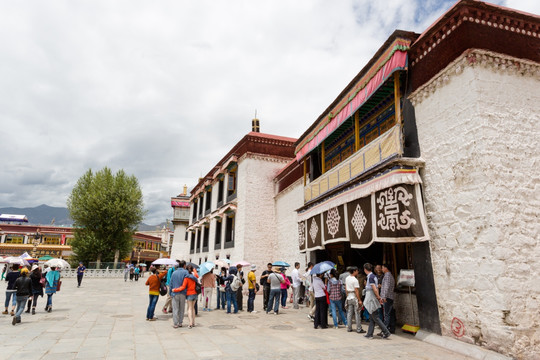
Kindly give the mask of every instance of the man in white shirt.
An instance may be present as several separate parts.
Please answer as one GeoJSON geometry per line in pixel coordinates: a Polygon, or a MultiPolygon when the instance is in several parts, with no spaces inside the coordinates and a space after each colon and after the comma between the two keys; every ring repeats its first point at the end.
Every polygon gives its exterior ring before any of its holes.
{"type": "Polygon", "coordinates": [[[348,270],[350,275],[346,278],[345,285],[347,297],[346,298],[347,320],[347,332],[352,332],[352,317],[354,312],[357,330],[357,333],[365,333],[366,331],[362,329],[360,315],[360,310],[362,306],[362,302],[360,293],[359,289],[360,287],[357,277],[359,273],[359,269],[355,266],[348,267],[348,270]]]}
{"type": "Polygon", "coordinates": [[[299,305],[298,305],[300,293],[301,285],[302,281],[299,275],[300,262],[295,262],[295,267],[292,272],[291,274],[293,291],[293,308],[295,309],[299,309],[299,305]]]}
{"type": "Polygon", "coordinates": [[[311,271],[314,265],[311,261],[310,263],[309,261],[307,270],[304,276],[306,282],[306,286],[308,289],[309,297],[310,311],[308,315],[308,318],[312,321],[314,321],[315,307],[315,298],[313,290],[313,276],[311,273],[311,271]]]}

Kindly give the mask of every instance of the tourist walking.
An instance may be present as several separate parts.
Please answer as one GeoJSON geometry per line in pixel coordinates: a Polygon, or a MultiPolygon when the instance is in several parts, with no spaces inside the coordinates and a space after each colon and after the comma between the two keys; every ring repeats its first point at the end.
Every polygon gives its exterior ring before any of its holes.
{"type": "Polygon", "coordinates": [[[382,270],[384,274],[382,281],[381,290],[380,295],[383,301],[384,324],[391,333],[395,333],[395,322],[396,324],[395,312],[393,306],[395,296],[394,294],[395,280],[392,274],[389,269],[387,264],[382,264],[382,270]]]}
{"type": "MultiPolygon", "coordinates": [[[[169,290],[166,295],[166,300],[162,310],[164,314],[171,313],[172,313],[172,298],[169,290]]],[[[171,277],[173,272],[175,271],[175,267],[174,266],[170,266],[167,271],[166,280],[166,284],[167,288],[169,288],[170,282],[171,277]]]]}
{"type": "Polygon", "coordinates": [[[32,286],[32,296],[28,300],[28,308],[26,312],[29,313],[31,306],[32,308],[32,314],[34,316],[37,303],[37,300],[39,296],[43,297],[44,293],[43,294],[42,275],[41,270],[38,266],[34,264],[31,269],[30,278],[32,286]]]}
{"type": "Polygon", "coordinates": [[[185,269],[187,263],[183,260],[178,261],[177,269],[173,273],[171,277],[170,284],[170,289],[172,298],[173,316],[173,327],[175,328],[182,327],[185,309],[186,299],[187,293],[187,289],[177,292],[173,292],[172,289],[178,288],[182,286],[186,277],[188,277],[194,280],[198,280],[195,276],[191,274],[185,269]]]}
{"type": "Polygon", "coordinates": [[[256,311],[254,311],[254,302],[258,284],[257,284],[255,272],[257,268],[256,265],[251,265],[250,271],[248,274],[248,290],[249,296],[248,294],[247,311],[250,313],[256,313],[256,311]]]}
{"type": "Polygon", "coordinates": [[[273,273],[269,275],[268,280],[270,283],[270,292],[269,299],[266,311],[267,314],[273,309],[275,315],[278,315],[279,311],[280,300],[281,292],[281,285],[285,282],[281,274],[275,272],[271,272],[273,273]]]}
{"type": "Polygon", "coordinates": [[[221,304],[221,309],[224,310],[226,305],[226,289],[225,280],[227,277],[227,270],[225,267],[221,267],[221,272],[216,278],[218,291],[217,292],[217,306],[216,310],[219,310],[221,304]]]}
{"type": "Polygon", "coordinates": [[[299,262],[295,262],[294,268],[292,271],[291,276],[292,280],[293,300],[293,308],[295,309],[299,309],[299,303],[300,293],[302,282],[299,272],[300,264],[299,262]]]}
{"type": "Polygon", "coordinates": [[[76,287],[80,287],[82,281],[86,268],[83,264],[83,262],[79,262],[79,266],[77,268],[77,280],[78,286],[76,287]]]}
{"type": "Polygon", "coordinates": [[[308,292],[307,296],[309,300],[309,302],[310,310],[308,314],[308,318],[313,321],[314,321],[315,308],[315,298],[313,288],[313,279],[314,277],[312,273],[311,275],[311,271],[314,265],[312,262],[309,262],[304,276],[306,284],[306,288],[308,292]]]}
{"type": "Polygon", "coordinates": [[[240,286],[236,292],[237,292],[237,299],[238,309],[239,311],[243,311],[243,285],[245,282],[243,270],[243,265],[239,264],[237,266],[237,276],[240,280],[240,286]]]}
{"type": "Polygon", "coordinates": [[[126,283],[129,276],[130,272],[130,268],[128,264],[126,264],[124,270],[124,280],[126,283]]]}
{"type": "Polygon", "coordinates": [[[15,282],[14,287],[16,291],[17,299],[17,309],[12,321],[12,325],[14,325],[21,322],[21,316],[25,308],[25,306],[29,296],[32,294],[32,286],[31,281],[28,276],[28,268],[24,268],[20,270],[20,275],[15,282]]]}
{"type": "Polygon", "coordinates": [[[191,277],[185,277],[181,286],[177,288],[172,289],[173,292],[177,292],[186,291],[187,310],[189,322],[188,328],[192,329],[191,328],[195,326],[195,303],[197,299],[198,295],[196,291],[196,284],[198,283],[198,279],[196,277],[196,273],[192,265],[187,265],[187,271],[191,277]]]}
{"type": "Polygon", "coordinates": [[[57,292],[58,284],[60,279],[60,275],[58,271],[56,271],[56,267],[51,266],[45,277],[46,277],[46,285],[45,292],[47,295],[47,301],[45,311],[50,312],[52,311],[52,299],[53,295],[57,292]]]}
{"type": "Polygon", "coordinates": [[[281,305],[283,309],[288,309],[287,304],[288,295],[288,291],[287,291],[291,284],[289,279],[288,278],[285,274],[286,268],[284,267],[279,268],[280,274],[283,277],[284,281],[280,286],[281,292],[281,305]]]}
{"type": "Polygon", "coordinates": [[[331,269],[330,274],[330,278],[327,285],[327,290],[329,294],[330,303],[330,307],[334,325],[333,327],[337,329],[340,320],[344,325],[347,325],[347,320],[344,313],[342,306],[342,285],[341,281],[337,277],[337,269],[331,269]],[[339,315],[339,321],[337,316],[337,312],[339,315]]]}
{"type": "Polygon", "coordinates": [[[160,294],[161,279],[166,276],[167,272],[163,271],[163,272],[159,274],[155,266],[151,266],[150,269],[151,274],[144,285],[149,286],[149,304],[147,309],[146,320],[149,321],[154,321],[158,319],[154,316],[155,312],[155,308],[160,294]]]}
{"type": "Polygon", "coordinates": [[[357,277],[359,273],[359,269],[355,266],[348,267],[349,276],[345,280],[346,295],[347,327],[347,332],[352,332],[352,317],[354,313],[356,324],[356,328],[357,333],[365,333],[366,331],[362,329],[360,312],[363,304],[361,298],[359,281],[358,281],[357,277]]]}
{"type": "Polygon", "coordinates": [[[263,310],[267,312],[267,307],[269,299],[270,291],[270,283],[268,280],[269,275],[272,274],[272,263],[268,263],[267,266],[267,270],[264,270],[260,278],[260,285],[263,286],[263,310]]]}
{"type": "Polygon", "coordinates": [[[212,307],[211,302],[213,293],[216,287],[216,277],[212,269],[211,271],[203,275],[201,279],[203,308],[203,311],[211,311],[212,307]]]}
{"type": "Polygon", "coordinates": [[[382,337],[385,339],[389,337],[390,333],[379,317],[379,309],[382,303],[382,299],[379,295],[378,288],[378,280],[376,275],[372,271],[372,266],[370,263],[364,264],[364,271],[367,276],[366,282],[366,294],[364,302],[364,306],[369,314],[369,324],[367,333],[365,337],[372,340],[375,323],[382,329],[382,337]]]}
{"type": "Polygon", "coordinates": [[[5,264],[2,271],[1,278],[0,280],[4,280],[5,278],[6,272],[7,274],[7,268],[8,270],[7,264],[5,264]]]}
{"type": "Polygon", "coordinates": [[[227,305],[227,314],[231,314],[231,306],[234,307],[234,314],[238,313],[239,310],[237,300],[237,292],[241,285],[241,281],[237,275],[238,271],[236,267],[233,266],[229,268],[229,275],[225,279],[225,286],[227,305]]]}
{"type": "Polygon", "coordinates": [[[16,291],[14,287],[16,281],[20,275],[19,268],[19,264],[12,264],[12,271],[9,271],[5,279],[7,282],[5,305],[5,311],[1,314],[8,314],[9,303],[11,298],[12,304],[11,316],[15,316],[16,296],[16,291]]]}
{"type": "Polygon", "coordinates": [[[134,272],[134,277],[135,281],[138,281],[140,273],[140,267],[136,266],[138,267],[135,267],[134,272]]]}
{"type": "Polygon", "coordinates": [[[328,307],[326,295],[325,290],[325,286],[324,282],[322,278],[324,274],[318,274],[313,276],[313,289],[315,300],[315,306],[314,327],[316,330],[319,326],[323,329],[326,329],[328,326],[328,307]]]}

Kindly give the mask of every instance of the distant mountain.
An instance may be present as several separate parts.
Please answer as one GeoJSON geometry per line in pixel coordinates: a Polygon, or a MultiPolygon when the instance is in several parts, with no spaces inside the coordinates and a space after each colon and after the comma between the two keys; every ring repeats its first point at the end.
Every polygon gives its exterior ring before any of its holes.
{"type": "Polygon", "coordinates": [[[31,208],[16,208],[14,207],[0,208],[0,213],[5,214],[9,214],[26,215],[30,224],[37,225],[50,225],[54,218],[54,225],[62,226],[72,226],[73,222],[69,215],[68,209],[61,207],[52,207],[44,204],[39,206],[31,208]]]}
{"type": "MultiPolygon", "coordinates": [[[[28,224],[37,225],[51,225],[54,218],[54,225],[59,226],[73,226],[73,221],[69,216],[68,209],[63,207],[52,207],[44,204],[39,206],[31,208],[22,208],[10,207],[0,208],[0,214],[8,214],[25,215],[28,219],[28,224]]],[[[157,225],[148,225],[144,223],[139,224],[139,231],[150,231],[158,229],[162,229],[166,222],[164,222],[157,225]]]]}

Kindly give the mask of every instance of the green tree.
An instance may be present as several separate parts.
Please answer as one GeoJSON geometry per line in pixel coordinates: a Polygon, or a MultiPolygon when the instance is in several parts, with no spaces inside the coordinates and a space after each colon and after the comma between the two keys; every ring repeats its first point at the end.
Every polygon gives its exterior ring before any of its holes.
{"type": "Polygon", "coordinates": [[[136,176],[129,176],[121,169],[114,175],[109,168],[105,168],[95,173],[90,169],[78,180],[69,197],[67,203],[68,210],[76,228],[72,244],[72,248],[78,260],[87,263],[91,261],[112,261],[127,256],[133,247],[132,236],[145,215],[142,192],[136,176]]]}

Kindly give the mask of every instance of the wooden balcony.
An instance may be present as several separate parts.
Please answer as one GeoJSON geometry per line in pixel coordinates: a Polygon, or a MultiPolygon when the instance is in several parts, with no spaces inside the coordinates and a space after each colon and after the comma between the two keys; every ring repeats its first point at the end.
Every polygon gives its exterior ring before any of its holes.
{"type": "Polygon", "coordinates": [[[398,124],[365,146],[335,167],[325,173],[304,187],[304,203],[312,201],[334,189],[367,172],[386,160],[392,157],[403,153],[401,138],[401,126],[398,124]]]}

